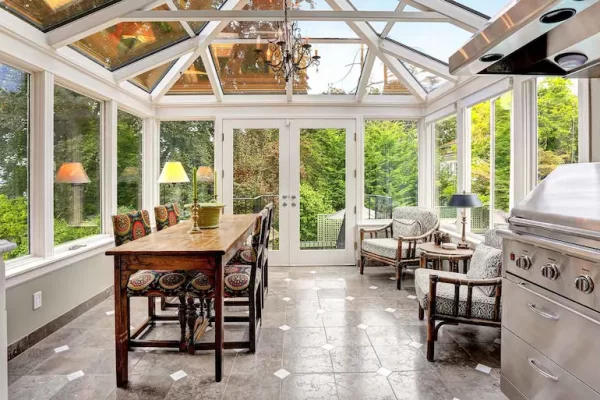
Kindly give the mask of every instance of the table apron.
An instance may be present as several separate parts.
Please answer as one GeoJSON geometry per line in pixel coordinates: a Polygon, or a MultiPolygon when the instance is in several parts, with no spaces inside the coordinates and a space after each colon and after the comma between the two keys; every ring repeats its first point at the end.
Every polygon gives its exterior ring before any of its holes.
{"type": "Polygon", "coordinates": [[[159,270],[163,271],[174,270],[192,270],[206,272],[210,273],[214,271],[220,263],[220,255],[210,256],[195,256],[173,255],[124,255],[115,257],[120,259],[120,268],[123,270],[159,270]]]}

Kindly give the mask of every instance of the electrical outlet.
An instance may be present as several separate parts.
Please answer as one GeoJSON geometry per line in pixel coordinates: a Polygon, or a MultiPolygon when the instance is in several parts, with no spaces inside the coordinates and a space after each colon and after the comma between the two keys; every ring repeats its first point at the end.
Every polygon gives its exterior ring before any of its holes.
{"type": "Polygon", "coordinates": [[[42,307],[42,292],[40,291],[33,294],[33,309],[36,310],[42,307]]]}

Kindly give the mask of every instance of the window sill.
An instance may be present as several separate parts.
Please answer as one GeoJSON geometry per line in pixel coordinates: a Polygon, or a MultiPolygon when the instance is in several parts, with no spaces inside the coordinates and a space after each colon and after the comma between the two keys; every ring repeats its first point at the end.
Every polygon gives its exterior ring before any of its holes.
{"type": "Polygon", "coordinates": [[[46,258],[30,256],[26,256],[6,262],[6,288],[17,286],[57,270],[102,253],[114,246],[114,238],[109,235],[98,235],[56,246],[54,255],[46,258]],[[76,245],[85,246],[72,250],[68,249],[76,245]]]}

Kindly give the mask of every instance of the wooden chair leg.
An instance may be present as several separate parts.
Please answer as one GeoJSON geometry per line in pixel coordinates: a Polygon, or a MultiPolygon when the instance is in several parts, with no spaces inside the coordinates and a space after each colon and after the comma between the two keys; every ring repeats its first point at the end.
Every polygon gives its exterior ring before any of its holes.
{"type": "Polygon", "coordinates": [[[151,297],[149,297],[147,298],[148,304],[148,316],[152,321],[153,326],[154,324],[154,320],[156,315],[155,298],[151,297]]]}
{"type": "Polygon", "coordinates": [[[264,278],[263,282],[264,286],[264,290],[267,294],[268,292],[268,269],[269,265],[268,262],[268,258],[265,262],[264,271],[264,278]]]}
{"type": "MultiPolygon", "coordinates": [[[[187,349],[186,338],[186,295],[187,294],[183,293],[178,296],[180,303],[178,310],[178,316],[180,324],[180,337],[179,352],[183,352],[187,349]]],[[[161,302],[165,299],[161,298],[161,302]]]]}
{"type": "Polygon", "coordinates": [[[434,360],[434,354],[435,332],[435,321],[433,318],[429,318],[428,324],[427,335],[427,354],[426,356],[428,361],[433,362],[434,360]]]}
{"type": "Polygon", "coordinates": [[[424,310],[419,303],[418,310],[418,316],[419,320],[424,320],[424,310]]]}
{"type": "MultiPolygon", "coordinates": [[[[210,299],[206,299],[204,300],[207,308],[207,317],[209,322],[209,326],[212,327],[212,323],[211,316],[212,312],[211,311],[212,302],[210,299]]],[[[201,300],[202,302],[202,299],[201,300]]]]}
{"type": "Polygon", "coordinates": [[[166,299],[165,297],[161,297],[160,299],[161,304],[160,309],[161,307],[161,311],[165,311],[166,309],[166,299]]]}
{"type": "Polygon", "coordinates": [[[366,261],[364,257],[361,255],[359,259],[359,266],[360,274],[363,275],[364,273],[364,265],[366,261]]]}
{"type": "MultiPolygon", "coordinates": [[[[249,303],[249,353],[255,353],[256,349],[256,296],[257,295],[253,294],[248,297],[249,303]]],[[[255,289],[251,285],[251,290],[255,289]]]]}
{"type": "Polygon", "coordinates": [[[187,299],[187,322],[189,331],[188,346],[188,353],[193,355],[195,352],[195,330],[194,330],[197,317],[195,302],[193,297],[189,296],[187,299]]]}
{"type": "Polygon", "coordinates": [[[396,274],[397,290],[401,290],[401,286],[402,270],[403,266],[401,265],[397,265],[396,268],[396,274]]]}

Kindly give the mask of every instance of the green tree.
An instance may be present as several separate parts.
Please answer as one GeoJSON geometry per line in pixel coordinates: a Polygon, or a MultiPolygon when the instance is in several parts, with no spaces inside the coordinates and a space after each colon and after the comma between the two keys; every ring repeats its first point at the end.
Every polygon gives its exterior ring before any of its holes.
{"type": "Polygon", "coordinates": [[[143,120],[140,118],[119,109],[118,113],[117,132],[117,204],[119,208],[119,212],[136,210],[142,208],[142,140],[143,120]]]}

